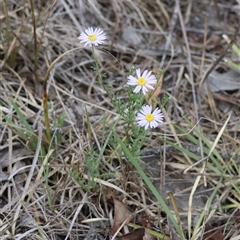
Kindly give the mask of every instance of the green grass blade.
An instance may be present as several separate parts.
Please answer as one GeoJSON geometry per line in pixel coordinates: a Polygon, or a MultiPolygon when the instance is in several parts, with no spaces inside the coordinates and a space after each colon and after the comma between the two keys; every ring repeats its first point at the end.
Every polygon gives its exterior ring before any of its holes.
{"type": "Polygon", "coordinates": [[[19,117],[21,122],[23,123],[25,127],[29,132],[33,132],[33,130],[31,126],[27,121],[25,117],[22,113],[19,108],[16,104],[11,98],[10,101],[14,108],[17,113],[17,114],[19,117]]]}
{"type": "Polygon", "coordinates": [[[194,228],[193,233],[191,239],[196,239],[200,228],[201,228],[203,220],[205,216],[208,216],[208,213],[211,206],[213,202],[215,195],[216,197],[217,192],[220,188],[222,185],[222,178],[221,178],[218,183],[210,197],[208,199],[203,210],[202,211],[196,224],[194,228]]]}

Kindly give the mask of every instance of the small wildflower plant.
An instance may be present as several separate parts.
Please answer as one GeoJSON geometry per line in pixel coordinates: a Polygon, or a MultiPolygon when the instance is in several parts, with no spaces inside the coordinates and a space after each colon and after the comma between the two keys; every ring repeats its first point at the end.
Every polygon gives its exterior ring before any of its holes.
{"type": "MultiPolygon", "coordinates": [[[[132,67],[128,69],[128,73],[127,80],[122,83],[123,90],[127,93],[127,101],[117,94],[112,95],[109,86],[105,86],[103,82],[103,76],[100,71],[98,60],[95,54],[95,48],[104,43],[104,41],[108,38],[102,29],[89,27],[81,33],[78,38],[85,47],[91,47],[94,60],[94,64],[93,68],[97,75],[98,82],[106,91],[113,104],[114,107],[124,123],[123,124],[124,131],[126,136],[124,142],[130,151],[134,156],[138,156],[142,147],[145,143],[150,130],[159,126],[164,120],[164,116],[160,108],[154,106],[157,104],[163,108],[167,101],[162,104],[158,101],[150,106],[147,99],[155,90],[158,86],[158,81],[156,76],[150,70],[137,68],[132,67]]],[[[119,142],[112,140],[114,141],[110,141],[112,145],[116,144],[113,148],[117,146],[119,142]]]]}
{"type": "MultiPolygon", "coordinates": [[[[162,107],[167,103],[166,98],[163,99],[163,103],[155,99],[155,102],[151,100],[151,104],[148,103],[151,97],[158,86],[158,79],[161,77],[157,77],[149,70],[137,68],[136,71],[134,67],[128,69],[129,73],[126,81],[123,81],[122,86],[127,96],[127,101],[119,96],[121,94],[111,94],[111,90],[103,82],[103,76],[100,71],[98,60],[93,49],[104,43],[107,38],[105,33],[99,28],[94,29],[90,27],[80,34],[79,39],[81,44],[83,42],[85,47],[91,47],[95,65],[94,64],[93,68],[97,75],[98,82],[105,90],[113,105],[120,117],[121,125],[123,127],[125,136],[121,137],[115,132],[115,126],[109,126],[111,130],[106,144],[110,144],[112,149],[119,152],[120,155],[124,154],[129,161],[136,169],[153,193],[173,223],[179,233],[181,234],[176,221],[168,207],[158,192],[142,169],[139,163],[140,150],[145,143],[151,130],[158,127],[164,120],[164,116],[160,108],[155,106],[158,105],[162,107]]],[[[81,179],[76,177],[76,172],[70,173],[70,176],[82,186],[89,190],[97,184],[93,184],[94,178],[101,178],[101,177],[96,169],[100,165],[101,158],[96,162],[94,157],[89,158],[89,154],[86,152],[85,160],[87,161],[86,166],[89,170],[90,176],[92,180],[91,185],[87,186],[83,185],[85,184],[81,179]]],[[[89,149],[90,155],[94,156],[93,149],[89,149]]]]}
{"type": "MultiPolygon", "coordinates": [[[[123,126],[126,137],[124,142],[133,155],[139,155],[140,150],[145,142],[150,130],[158,127],[164,120],[164,116],[160,108],[148,104],[147,101],[146,96],[150,96],[155,90],[158,85],[158,81],[156,76],[150,70],[137,68],[132,67],[128,69],[127,81],[123,81],[122,86],[127,95],[127,101],[122,99],[119,94],[111,95],[111,91],[109,90],[109,86],[105,86],[102,80],[103,76],[99,70],[99,64],[94,51],[95,48],[104,43],[107,38],[103,30],[90,27],[83,31],[78,38],[85,47],[92,47],[92,51],[94,60],[94,64],[93,68],[98,77],[98,82],[106,91],[113,104],[114,107],[124,123],[123,126]]],[[[162,107],[167,103],[165,102],[163,106],[159,101],[155,102],[162,107]]]]}

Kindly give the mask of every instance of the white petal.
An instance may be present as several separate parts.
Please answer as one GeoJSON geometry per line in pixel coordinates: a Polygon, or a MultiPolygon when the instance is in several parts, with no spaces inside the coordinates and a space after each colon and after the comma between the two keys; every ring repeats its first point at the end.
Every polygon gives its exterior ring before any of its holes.
{"type": "Polygon", "coordinates": [[[139,67],[136,71],[137,77],[140,78],[141,76],[141,72],[139,67]]]}
{"type": "Polygon", "coordinates": [[[147,122],[145,126],[145,131],[148,127],[149,129],[149,122],[147,122]]]}
{"type": "Polygon", "coordinates": [[[142,86],[142,89],[143,95],[146,95],[147,91],[148,93],[148,88],[147,90],[146,86],[142,86]]]}
{"type": "Polygon", "coordinates": [[[148,84],[144,85],[146,86],[147,90],[151,89],[155,89],[154,88],[152,85],[148,84]]]}
{"type": "Polygon", "coordinates": [[[142,77],[146,79],[146,76],[148,72],[149,71],[145,70],[142,75],[142,77]]]}
{"type": "MultiPolygon", "coordinates": [[[[146,75],[145,77],[148,78],[151,76],[152,72],[150,70],[146,75]]],[[[153,74],[152,76],[154,77],[153,74]]]]}
{"type": "Polygon", "coordinates": [[[145,105],[146,114],[148,114],[152,112],[152,106],[150,105],[145,105]]]}
{"type": "Polygon", "coordinates": [[[137,85],[133,92],[136,93],[137,93],[141,90],[141,86],[137,85]]]}

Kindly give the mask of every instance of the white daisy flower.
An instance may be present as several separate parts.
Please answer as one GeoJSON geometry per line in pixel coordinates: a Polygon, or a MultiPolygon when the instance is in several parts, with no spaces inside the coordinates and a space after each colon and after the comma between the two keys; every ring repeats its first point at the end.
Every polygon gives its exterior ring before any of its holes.
{"type": "Polygon", "coordinates": [[[128,80],[127,84],[130,85],[136,86],[133,92],[136,93],[138,93],[141,89],[144,96],[149,90],[150,89],[154,89],[154,87],[152,85],[156,84],[157,80],[155,76],[151,74],[153,72],[145,70],[141,76],[141,72],[139,67],[136,71],[136,73],[137,77],[131,76],[133,75],[128,76],[128,80]]]}
{"type": "Polygon", "coordinates": [[[106,38],[106,36],[104,32],[99,28],[94,29],[91,27],[90,27],[83,32],[82,32],[78,38],[80,41],[80,43],[85,43],[84,46],[88,46],[92,47],[93,45],[96,46],[97,46],[103,43],[106,38]]]}
{"type": "Polygon", "coordinates": [[[135,119],[136,120],[138,125],[145,128],[145,130],[150,127],[151,128],[156,128],[160,122],[161,123],[162,123],[164,119],[164,115],[163,114],[159,108],[156,108],[152,113],[152,106],[148,105],[144,105],[146,106],[143,106],[139,113],[137,115],[135,119]]]}

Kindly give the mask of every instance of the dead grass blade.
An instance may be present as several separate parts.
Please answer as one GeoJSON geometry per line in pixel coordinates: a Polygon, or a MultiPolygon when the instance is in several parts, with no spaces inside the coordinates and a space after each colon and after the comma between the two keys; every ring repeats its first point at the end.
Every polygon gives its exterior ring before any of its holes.
{"type": "MultiPolygon", "coordinates": [[[[202,176],[200,174],[196,179],[196,180],[193,186],[189,197],[188,220],[188,233],[189,239],[194,239],[196,238],[196,232],[194,232],[195,234],[192,235],[191,233],[192,221],[192,206],[193,196],[199,184],[200,180],[202,176]]],[[[207,160],[208,162],[209,157],[212,153],[216,147],[219,141],[219,140],[223,134],[230,119],[231,115],[231,113],[230,113],[221,130],[217,136],[217,137],[212,145],[211,150],[210,148],[209,154],[205,160],[203,165],[199,173],[202,174],[204,173],[207,165],[207,160]]],[[[206,184],[206,179],[205,182],[206,184]]]]}

